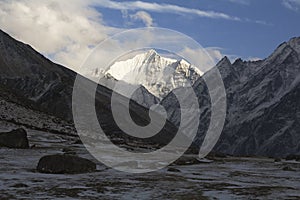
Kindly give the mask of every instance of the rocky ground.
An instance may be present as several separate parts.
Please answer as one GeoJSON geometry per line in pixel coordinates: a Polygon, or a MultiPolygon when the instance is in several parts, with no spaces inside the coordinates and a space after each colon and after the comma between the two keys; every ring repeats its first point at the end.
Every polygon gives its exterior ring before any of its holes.
{"type": "MultiPolygon", "coordinates": [[[[20,199],[24,198],[39,199],[300,199],[300,162],[283,160],[275,163],[274,159],[264,158],[238,158],[230,157],[217,159],[211,163],[205,163],[190,165],[183,165],[179,162],[159,171],[145,174],[129,174],[113,170],[106,167],[92,158],[85,149],[82,144],[75,144],[78,138],[36,130],[26,128],[30,145],[35,147],[28,149],[16,149],[0,148],[0,199],[20,199]],[[81,157],[92,160],[97,164],[97,168],[96,172],[80,174],[47,174],[39,173],[36,169],[39,160],[42,156],[56,154],[62,154],[67,152],[69,154],[76,154],[81,157]]],[[[0,124],[0,131],[5,131],[20,127],[9,122],[2,122],[0,124]]]]}

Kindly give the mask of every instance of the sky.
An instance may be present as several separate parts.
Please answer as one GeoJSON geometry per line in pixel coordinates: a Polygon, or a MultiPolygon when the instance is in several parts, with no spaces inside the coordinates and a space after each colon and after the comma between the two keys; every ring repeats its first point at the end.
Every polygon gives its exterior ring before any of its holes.
{"type": "Polygon", "coordinates": [[[0,28],[17,39],[29,44],[44,55],[54,61],[76,70],[97,44],[114,34],[128,29],[146,27],[159,27],[166,28],[181,32],[191,37],[209,51],[217,60],[227,55],[232,61],[240,57],[245,60],[255,60],[264,58],[271,54],[279,44],[296,36],[300,36],[300,0],[170,0],[114,1],[110,0],[0,0],[0,28]]]}

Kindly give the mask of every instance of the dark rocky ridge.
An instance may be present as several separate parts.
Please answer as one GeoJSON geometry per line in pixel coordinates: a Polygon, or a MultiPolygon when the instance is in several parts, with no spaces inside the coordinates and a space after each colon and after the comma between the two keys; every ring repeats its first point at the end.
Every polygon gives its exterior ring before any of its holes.
{"type": "MultiPolygon", "coordinates": [[[[300,116],[300,47],[300,38],[294,38],[280,45],[271,56],[263,60],[252,62],[239,59],[232,64],[227,57],[223,58],[217,65],[223,79],[226,91],[227,99],[227,113],[225,125],[220,139],[215,147],[214,151],[235,155],[254,156],[269,156],[282,157],[291,154],[300,154],[300,128],[299,124],[300,116]]],[[[210,105],[208,92],[202,77],[193,86],[199,98],[199,105],[203,105],[203,111],[200,118],[201,123],[199,127],[198,135],[195,142],[200,144],[205,134],[209,123],[210,111],[210,105]]],[[[162,103],[172,114],[169,118],[174,124],[178,125],[180,117],[179,109],[178,105],[174,107],[174,98],[170,95],[164,99],[162,103]]],[[[203,76],[210,76],[209,72],[203,76]]]]}
{"type": "MultiPolygon", "coordinates": [[[[6,101],[17,103],[22,106],[37,110],[72,122],[73,121],[72,110],[72,95],[74,82],[77,75],[76,73],[64,67],[51,62],[28,45],[26,45],[14,39],[7,34],[0,30],[0,82],[2,95],[6,101]]],[[[177,128],[172,123],[168,122],[158,135],[148,139],[141,139],[132,137],[122,132],[116,125],[113,119],[110,108],[110,97],[113,91],[103,86],[97,85],[96,99],[97,111],[102,114],[99,120],[106,134],[116,143],[126,144],[128,140],[137,141],[142,146],[152,145],[156,147],[167,144],[177,132],[177,128]]],[[[148,109],[132,101],[130,106],[130,114],[135,121],[141,124],[149,124],[148,109]]],[[[79,75],[82,83],[81,91],[83,96],[87,96],[94,95],[84,86],[96,84],[95,83],[79,75]]],[[[126,98],[119,94],[120,99],[126,98]]]]}
{"type": "MultiPolygon", "coordinates": [[[[227,94],[227,102],[228,108],[225,126],[221,137],[214,151],[237,155],[285,156],[289,154],[300,154],[299,125],[300,114],[299,108],[300,38],[294,38],[287,42],[281,44],[271,56],[261,61],[249,62],[238,59],[232,64],[226,57],[217,65],[223,78],[227,94]]],[[[72,91],[76,73],[53,63],[28,46],[16,41],[5,33],[0,30],[0,86],[1,96],[8,101],[13,101],[25,107],[38,110],[62,118],[72,121],[71,102],[72,91]]],[[[98,85],[96,104],[104,117],[99,120],[104,124],[104,128],[111,137],[116,139],[116,143],[125,143],[129,140],[133,139],[144,144],[148,144],[136,138],[129,137],[121,133],[119,129],[115,124],[111,114],[109,106],[111,91],[105,87],[98,85]],[[121,135],[124,140],[119,140],[121,135]]],[[[202,111],[196,144],[200,144],[206,131],[210,114],[210,100],[206,86],[201,77],[193,86],[198,96],[202,111]]],[[[162,102],[168,112],[169,120],[178,127],[180,117],[179,106],[171,92],[162,102]]],[[[132,101],[130,113],[138,124],[145,124],[149,123],[148,110],[132,101]]],[[[161,134],[153,138],[151,142],[157,142],[165,144],[173,137],[177,129],[171,123],[167,123],[161,134]]],[[[204,76],[210,76],[208,71],[204,76]]],[[[140,90],[143,94],[148,91],[140,90]]],[[[91,81],[85,80],[88,85],[91,81]]]]}
{"type": "MultiPolygon", "coordinates": [[[[70,120],[71,118],[71,103],[72,85],[75,79],[76,75],[75,73],[68,69],[53,63],[44,57],[29,46],[15,40],[5,33],[0,30],[0,68],[1,72],[0,79],[1,86],[11,93],[15,97],[20,100],[18,101],[25,106],[29,105],[34,108],[55,116],[70,120]]],[[[15,101],[15,98],[11,98],[10,101],[15,101]]]]}

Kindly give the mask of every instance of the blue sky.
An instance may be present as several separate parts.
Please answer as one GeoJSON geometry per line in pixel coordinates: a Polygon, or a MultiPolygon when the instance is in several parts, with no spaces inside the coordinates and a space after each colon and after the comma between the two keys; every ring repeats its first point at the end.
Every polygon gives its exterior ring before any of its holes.
{"type": "Polygon", "coordinates": [[[133,28],[148,27],[159,27],[171,29],[181,32],[191,37],[208,49],[218,60],[227,55],[231,60],[240,57],[246,60],[251,59],[264,58],[271,54],[279,44],[296,36],[300,36],[300,0],[156,0],[152,1],[148,0],[132,1],[126,0],[122,1],[118,0],[16,0],[0,1],[0,28],[19,40],[29,44],[44,55],[56,62],[76,71],[81,64],[92,51],[93,47],[114,33],[133,28]]]}
{"type": "MultiPolygon", "coordinates": [[[[186,0],[182,1],[176,0],[155,0],[157,1],[144,0],[144,2],[163,4],[170,4],[191,9],[197,9],[205,11],[212,11],[226,14],[230,16],[239,18],[239,20],[218,19],[198,16],[194,14],[175,12],[163,13],[145,9],[140,9],[149,13],[153,19],[154,26],[173,29],[184,33],[193,38],[205,47],[216,47],[221,48],[221,52],[232,57],[241,57],[245,59],[252,58],[265,58],[281,43],[295,36],[300,36],[300,1],[262,0],[234,0],[230,1],[224,0],[186,0]]],[[[128,25],[122,16],[122,12],[118,9],[98,7],[97,9],[103,14],[103,18],[106,23],[111,26],[126,28],[132,28],[144,26],[141,22],[128,25]]],[[[128,15],[135,13],[138,9],[126,11],[128,15]]]]}

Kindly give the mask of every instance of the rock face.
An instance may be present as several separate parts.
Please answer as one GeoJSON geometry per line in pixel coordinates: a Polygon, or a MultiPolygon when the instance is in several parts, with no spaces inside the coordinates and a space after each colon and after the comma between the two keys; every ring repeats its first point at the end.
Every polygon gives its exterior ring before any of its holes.
{"type": "Polygon", "coordinates": [[[68,69],[53,63],[44,57],[29,46],[15,40],[4,32],[0,30],[0,84],[12,94],[18,97],[20,103],[27,107],[29,105],[34,108],[52,115],[71,120],[71,104],[72,84],[77,74],[68,69]]]}
{"type": "Polygon", "coordinates": [[[38,164],[37,169],[38,171],[42,173],[61,174],[72,174],[85,173],[92,172],[96,170],[96,164],[91,161],[77,156],[69,155],[49,155],[41,158],[38,164]]]}
{"type": "MultiPolygon", "coordinates": [[[[232,63],[226,57],[219,62],[217,66],[223,78],[227,96],[227,113],[225,126],[220,139],[213,151],[233,155],[253,155],[279,157],[284,157],[291,154],[300,155],[300,106],[299,102],[300,96],[300,38],[294,38],[282,44],[266,59],[253,62],[239,59],[232,63]]],[[[5,91],[10,95],[5,95],[8,101],[15,102],[22,106],[34,109],[65,119],[72,120],[72,93],[74,80],[77,74],[48,60],[29,46],[15,40],[0,30],[0,91],[5,91]]],[[[161,103],[167,111],[169,120],[164,129],[150,140],[155,143],[164,141],[163,145],[167,144],[176,133],[181,118],[180,109],[176,97],[161,87],[156,91],[156,86],[169,85],[169,80],[176,81],[174,88],[180,87],[182,82],[176,75],[163,80],[164,84],[154,85],[148,84],[154,79],[149,70],[149,76],[136,93],[136,100],[130,104],[130,115],[137,124],[145,125],[149,123],[149,113],[147,108],[160,100],[158,96],[162,98],[161,103]],[[156,97],[151,94],[158,92],[156,97]]],[[[188,65],[183,61],[171,61],[170,66],[179,74],[186,74],[192,81],[194,90],[198,97],[201,112],[199,130],[194,144],[200,145],[210,121],[210,98],[203,78],[198,78],[199,74],[192,71],[193,67],[188,65]]],[[[105,132],[117,144],[122,144],[126,141],[136,140],[144,146],[150,144],[142,139],[133,137],[123,133],[115,123],[110,108],[112,90],[99,85],[96,94],[96,109],[100,114],[98,119],[105,132]]],[[[170,62],[153,51],[147,53],[140,59],[135,59],[127,62],[126,72],[118,71],[115,66],[106,72],[116,79],[130,72],[138,72],[136,63],[160,63],[157,68],[153,68],[154,71],[163,69],[163,65],[170,62]]],[[[84,80],[81,88],[84,97],[92,95],[86,91],[85,84],[90,85],[89,80],[84,80]]],[[[209,71],[202,76],[210,76],[209,71]]],[[[141,71],[146,70],[145,66],[142,66],[141,71]]],[[[119,99],[127,98],[121,95],[119,99]]]]}
{"type": "Polygon", "coordinates": [[[0,147],[14,148],[19,149],[24,149],[29,148],[29,144],[27,136],[27,132],[23,129],[22,128],[14,130],[13,130],[9,132],[1,133],[0,134],[0,147]]]}
{"type": "Polygon", "coordinates": [[[282,44],[267,58],[261,61],[253,62],[247,62],[238,60],[231,65],[232,69],[228,75],[233,82],[225,82],[228,103],[227,122],[216,150],[235,155],[250,155],[277,156],[281,157],[290,154],[300,154],[300,105],[299,101],[300,97],[300,38],[294,38],[282,44]]]}
{"type": "MultiPolygon", "coordinates": [[[[111,97],[112,91],[106,87],[95,83],[62,66],[56,64],[47,59],[28,45],[22,43],[14,39],[7,34],[0,30],[0,92],[5,91],[10,95],[3,95],[7,97],[4,101],[17,103],[18,105],[35,110],[72,122],[73,120],[72,106],[77,106],[72,104],[72,96],[75,78],[80,76],[81,84],[80,92],[84,98],[91,98],[95,95],[97,111],[101,117],[98,117],[102,127],[111,139],[121,143],[127,138],[127,134],[123,133],[114,122],[110,107],[111,97]],[[85,87],[91,87],[91,85],[97,87],[96,94],[85,87]]],[[[135,119],[143,124],[149,124],[149,119],[148,110],[145,106],[153,104],[143,104],[144,106],[132,101],[130,107],[130,113],[135,119]]],[[[144,145],[148,145],[154,141],[160,143],[165,137],[164,144],[168,142],[171,137],[176,133],[176,127],[171,123],[167,123],[161,134],[153,139],[139,141],[144,145]],[[161,135],[166,135],[164,138],[161,135]]],[[[140,92],[136,92],[136,96],[142,96],[142,101],[157,102],[156,98],[151,95],[145,95],[142,87],[140,92]]],[[[126,98],[119,94],[120,98],[126,98]]]]}
{"type": "MultiPolygon", "coordinates": [[[[225,125],[220,139],[215,147],[214,151],[232,155],[255,156],[266,156],[283,157],[290,154],[300,154],[300,105],[299,101],[300,97],[300,38],[294,38],[282,44],[266,59],[252,62],[239,59],[232,64],[226,57],[219,62],[216,66],[219,70],[223,79],[226,91],[227,101],[227,113],[225,125]]],[[[200,118],[200,125],[196,142],[200,145],[209,123],[210,113],[210,98],[204,81],[200,78],[193,86],[198,97],[202,112],[200,118]]],[[[168,111],[170,121],[177,125],[180,121],[179,105],[176,105],[173,95],[168,95],[162,102],[168,111]]],[[[209,72],[203,76],[210,76],[209,72]]]]}

